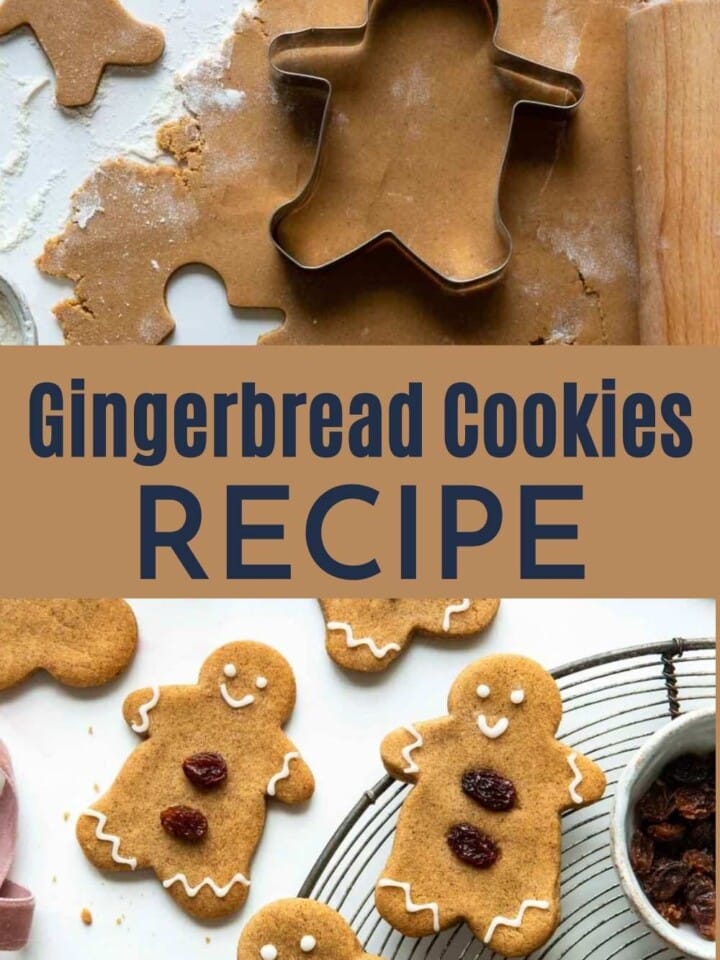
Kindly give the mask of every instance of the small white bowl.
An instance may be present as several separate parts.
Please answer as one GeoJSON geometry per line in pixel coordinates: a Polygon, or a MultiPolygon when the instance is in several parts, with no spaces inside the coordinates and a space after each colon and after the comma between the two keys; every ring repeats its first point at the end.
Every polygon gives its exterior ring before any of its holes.
{"type": "Polygon", "coordinates": [[[646,896],[636,876],[630,861],[629,846],[635,827],[634,811],[636,804],[649,788],[666,764],[683,753],[709,753],[715,749],[716,737],[715,709],[711,708],[688,713],[670,722],[651,737],[633,757],[624,771],[618,783],[610,822],[611,850],[623,889],[634,910],[657,935],[684,955],[699,960],[716,960],[716,944],[701,937],[689,923],[674,927],[659,914],[646,896]]]}
{"type": "Polygon", "coordinates": [[[37,331],[34,321],[27,303],[20,293],[6,280],[0,275],[0,345],[23,345],[28,346],[37,344],[37,331]]]}

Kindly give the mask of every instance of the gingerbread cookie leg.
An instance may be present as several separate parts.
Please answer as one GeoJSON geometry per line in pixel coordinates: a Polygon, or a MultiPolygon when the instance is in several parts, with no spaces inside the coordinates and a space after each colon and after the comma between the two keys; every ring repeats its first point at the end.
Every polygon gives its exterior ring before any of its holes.
{"type": "Polygon", "coordinates": [[[137,626],[133,612],[125,601],[117,599],[93,600],[58,599],[0,599],[0,690],[9,687],[38,670],[45,670],[62,683],[75,687],[89,687],[100,686],[116,678],[132,661],[137,647],[137,626]]]}

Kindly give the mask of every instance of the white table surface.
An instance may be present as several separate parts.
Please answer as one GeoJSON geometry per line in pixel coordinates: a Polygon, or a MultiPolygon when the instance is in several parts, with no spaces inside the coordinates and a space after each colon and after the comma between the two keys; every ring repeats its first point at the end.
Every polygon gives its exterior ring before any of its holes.
{"type": "Polygon", "coordinates": [[[295,894],[327,839],[360,794],[383,775],[377,748],[384,734],[402,723],[443,714],[446,694],[455,675],[474,657],[494,651],[526,653],[551,667],[600,651],[671,638],[715,635],[715,604],[708,600],[613,601],[505,600],[494,624],[480,640],[440,646],[417,640],[387,673],[370,677],[344,673],[325,655],[323,621],[314,600],[131,600],[139,621],[141,644],[134,664],[118,683],[91,693],[73,693],[41,674],[0,697],[0,734],[11,751],[19,784],[21,810],[19,850],[12,876],[32,889],[38,901],[32,944],[22,955],[30,960],[119,960],[153,958],[233,960],[236,941],[244,921],[266,901],[295,894]],[[265,833],[253,866],[251,896],[241,914],[220,925],[205,926],[186,917],[149,872],[126,878],[102,875],[87,863],[74,837],[74,817],[95,798],[94,785],[106,789],[137,739],[121,718],[121,704],[130,691],[156,683],[193,682],[204,656],[223,643],[242,638],[259,640],[275,646],[290,660],[298,681],[298,704],[287,729],[317,776],[315,798],[301,811],[271,803],[265,833]],[[89,929],[81,924],[80,911],[89,907],[95,920],[89,929]]]}
{"type": "MultiPolygon", "coordinates": [[[[0,41],[0,273],[25,295],[37,324],[41,344],[60,344],[63,338],[50,308],[73,293],[70,284],[42,276],[33,264],[47,238],[58,233],[70,211],[70,195],[104,159],[124,155],[140,162],[157,157],[154,136],[159,124],[186,113],[174,85],[175,74],[218,48],[247,0],[123,0],[127,9],[140,19],[159,25],[165,31],[167,48],[161,63],[145,68],[110,68],[102,79],[99,94],[89,107],[76,110],[58,109],[54,99],[54,78],[50,67],[30,31],[21,30],[0,41]]],[[[260,334],[277,325],[277,316],[229,309],[221,280],[208,270],[192,267],[173,277],[168,292],[170,307],[179,327],[171,342],[182,344],[254,344],[260,334]]]]}

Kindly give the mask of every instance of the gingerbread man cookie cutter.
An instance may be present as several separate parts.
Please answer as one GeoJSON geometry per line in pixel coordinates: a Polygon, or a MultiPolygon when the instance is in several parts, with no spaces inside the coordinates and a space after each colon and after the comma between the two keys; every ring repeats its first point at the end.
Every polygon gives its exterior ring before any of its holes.
{"type": "Polygon", "coordinates": [[[324,77],[284,68],[276,63],[282,54],[313,47],[359,47],[365,42],[373,12],[381,0],[368,0],[366,17],[359,26],[311,28],[280,34],[269,45],[269,58],[273,77],[281,83],[294,87],[301,87],[324,94],[325,100],[313,164],[306,184],[296,196],[276,209],[270,220],[271,239],[277,250],[294,266],[311,273],[325,270],[346,261],[362,252],[388,242],[444,289],[456,293],[476,291],[493,286],[503,278],[513,257],[513,239],[502,218],[500,206],[500,192],[509,156],[513,130],[519,109],[541,114],[551,113],[569,119],[584,99],[585,89],[582,80],[576,75],[521,56],[502,47],[498,41],[501,23],[498,0],[479,0],[479,5],[489,12],[492,24],[492,33],[489,45],[491,61],[495,69],[565,92],[567,102],[561,103],[522,98],[515,101],[512,107],[494,197],[494,220],[496,232],[503,245],[503,255],[498,263],[485,272],[474,276],[460,277],[438,270],[424,259],[392,229],[382,229],[348,251],[317,264],[306,264],[288,250],[281,237],[281,228],[284,222],[310,200],[316,189],[320,176],[328,130],[332,115],[333,83],[324,77]]]}

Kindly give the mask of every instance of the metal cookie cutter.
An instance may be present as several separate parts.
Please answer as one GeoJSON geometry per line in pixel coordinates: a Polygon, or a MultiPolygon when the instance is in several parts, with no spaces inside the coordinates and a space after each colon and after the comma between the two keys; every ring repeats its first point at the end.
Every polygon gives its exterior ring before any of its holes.
{"type": "Polygon", "coordinates": [[[15,290],[11,284],[0,276],[0,345],[37,345],[37,334],[36,327],[28,306],[23,297],[15,290]]]}
{"type": "Polygon", "coordinates": [[[321,264],[307,265],[295,258],[283,245],[279,235],[279,227],[287,217],[305,203],[313,193],[319,178],[331,108],[333,90],[331,82],[322,77],[285,70],[276,64],[276,58],[284,52],[312,47],[360,46],[366,38],[373,10],[382,0],[368,0],[367,15],[362,25],[350,27],[313,28],[278,35],[270,44],[269,55],[273,76],[285,84],[323,91],[326,97],[313,165],[308,181],[300,193],[275,211],[269,224],[272,242],[285,258],[301,269],[311,272],[319,271],[343,262],[362,251],[389,240],[411,261],[445,289],[457,293],[470,292],[489,287],[502,279],[512,258],[513,248],[512,238],[502,219],[500,211],[500,189],[507,163],[516,113],[520,107],[542,114],[549,111],[568,116],[579,106],[584,96],[584,83],[574,74],[552,68],[505,50],[496,43],[501,21],[496,0],[473,0],[488,11],[494,28],[490,43],[491,62],[497,68],[566,92],[569,101],[565,104],[558,104],[529,99],[516,100],[511,111],[508,133],[499,174],[494,206],[496,230],[503,242],[505,255],[500,264],[482,275],[459,279],[440,272],[422,259],[392,230],[383,230],[349,251],[321,264]]]}

